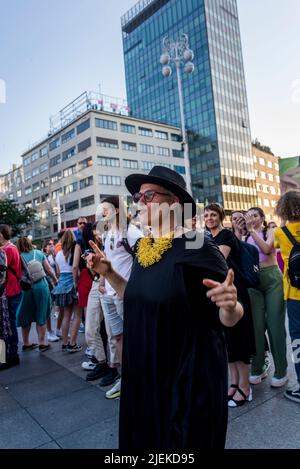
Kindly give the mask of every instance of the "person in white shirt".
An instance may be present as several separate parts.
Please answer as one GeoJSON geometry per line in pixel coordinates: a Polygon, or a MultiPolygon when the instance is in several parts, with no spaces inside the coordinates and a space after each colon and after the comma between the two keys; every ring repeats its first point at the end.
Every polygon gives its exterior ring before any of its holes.
{"type": "MultiPolygon", "coordinates": [[[[101,201],[101,208],[103,219],[107,222],[109,229],[103,236],[103,244],[106,257],[111,263],[115,271],[119,273],[123,278],[128,279],[130,275],[134,257],[134,247],[138,239],[142,237],[141,231],[134,224],[129,224],[129,220],[126,216],[125,208],[123,203],[118,196],[109,196],[101,201]]],[[[116,349],[119,361],[122,363],[123,325],[123,299],[120,298],[106,279],[102,293],[101,302],[105,320],[109,326],[116,345],[116,349]]],[[[106,398],[115,398],[120,396],[120,377],[114,387],[106,393],[106,398]]]]}

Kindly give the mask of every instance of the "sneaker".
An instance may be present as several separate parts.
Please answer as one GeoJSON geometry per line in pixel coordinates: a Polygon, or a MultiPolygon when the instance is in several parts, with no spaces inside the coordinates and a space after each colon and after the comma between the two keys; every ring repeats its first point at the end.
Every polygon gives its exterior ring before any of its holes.
{"type": "Polygon", "coordinates": [[[268,374],[268,372],[266,369],[262,374],[258,375],[250,375],[249,379],[249,383],[254,385],[259,384],[261,383],[263,379],[267,378],[268,374]]]}
{"type": "Polygon", "coordinates": [[[82,323],[81,322],[79,329],[79,331],[77,332],[81,333],[85,333],[85,325],[82,323]]]}
{"type": "Polygon", "coordinates": [[[269,354],[270,353],[266,352],[265,353],[264,368],[266,372],[268,372],[270,368],[271,364],[270,357],[269,358],[269,354]]]}
{"type": "Polygon", "coordinates": [[[71,353],[77,352],[82,350],[82,346],[78,345],[79,344],[75,344],[73,345],[69,344],[66,346],[67,351],[71,353]]]}
{"type": "Polygon", "coordinates": [[[85,355],[90,359],[93,357],[93,353],[90,347],[87,347],[85,351],[85,355]]]}
{"type": "Polygon", "coordinates": [[[287,375],[282,378],[278,378],[272,377],[271,382],[271,387],[272,387],[276,388],[284,386],[286,384],[288,380],[288,376],[287,375]]]}
{"type": "Polygon", "coordinates": [[[298,389],[294,390],[286,390],[284,393],[284,397],[285,397],[290,400],[295,402],[300,403],[300,386],[298,389]]]}
{"type": "Polygon", "coordinates": [[[98,364],[98,360],[93,356],[88,362],[83,362],[81,366],[84,370],[89,371],[94,370],[94,369],[97,365],[98,364]]]}
{"type": "Polygon", "coordinates": [[[57,329],[56,330],[55,335],[59,338],[63,337],[62,336],[61,330],[57,329]]]}
{"type": "Polygon", "coordinates": [[[99,386],[103,387],[108,386],[114,383],[120,377],[118,372],[116,368],[109,368],[109,369],[106,375],[102,378],[101,379],[99,383],[99,386]]]}
{"type": "Polygon", "coordinates": [[[87,374],[86,379],[87,381],[91,381],[99,379],[104,377],[108,374],[110,369],[109,368],[107,364],[108,363],[98,363],[94,369],[90,372],[87,374]]]}
{"type": "Polygon", "coordinates": [[[107,399],[115,399],[120,397],[121,391],[121,378],[119,378],[113,387],[108,391],[107,391],[105,395],[107,399]]]}
{"type": "Polygon", "coordinates": [[[48,332],[47,333],[47,338],[48,342],[54,342],[59,341],[59,337],[52,331],[48,332]]]}
{"type": "Polygon", "coordinates": [[[68,344],[66,345],[63,344],[61,349],[63,350],[61,351],[67,351],[68,344]]]}

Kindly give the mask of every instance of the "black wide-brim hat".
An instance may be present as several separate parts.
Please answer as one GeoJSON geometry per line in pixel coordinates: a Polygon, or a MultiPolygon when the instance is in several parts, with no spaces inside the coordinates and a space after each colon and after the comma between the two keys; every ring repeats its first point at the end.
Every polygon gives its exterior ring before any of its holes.
{"type": "MultiPolygon", "coordinates": [[[[161,166],[154,166],[150,171],[148,175],[142,174],[131,174],[125,178],[125,184],[128,190],[132,195],[140,191],[141,184],[150,183],[159,185],[170,191],[179,198],[180,204],[191,204],[192,208],[192,216],[195,216],[196,212],[196,204],[192,196],[187,192],[184,178],[177,172],[169,168],[161,166]]],[[[190,218],[191,214],[190,210],[184,210],[184,218],[190,218]]]]}

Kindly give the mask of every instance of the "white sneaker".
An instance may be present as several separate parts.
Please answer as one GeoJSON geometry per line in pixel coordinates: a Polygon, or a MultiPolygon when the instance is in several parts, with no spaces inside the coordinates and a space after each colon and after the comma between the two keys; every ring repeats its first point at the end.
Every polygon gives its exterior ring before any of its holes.
{"type": "Polygon", "coordinates": [[[272,377],[271,382],[271,387],[278,388],[283,386],[287,383],[288,379],[288,377],[287,375],[282,378],[278,378],[272,377]]]}
{"type": "Polygon", "coordinates": [[[268,372],[266,369],[262,374],[258,375],[250,375],[249,379],[249,383],[254,385],[259,384],[261,383],[263,379],[267,378],[268,374],[268,372]]]}
{"type": "Polygon", "coordinates": [[[93,355],[93,350],[92,352],[91,348],[87,347],[85,351],[85,355],[89,358],[91,358],[93,355]]]}
{"type": "Polygon", "coordinates": [[[61,330],[57,329],[56,328],[56,333],[55,333],[57,337],[61,338],[62,336],[61,330]]]}
{"type": "Polygon", "coordinates": [[[97,365],[97,363],[93,363],[90,359],[88,362],[83,362],[81,366],[84,370],[89,371],[94,370],[97,365]]]}
{"type": "Polygon", "coordinates": [[[109,399],[115,399],[119,397],[120,397],[121,391],[121,378],[119,378],[116,382],[115,384],[110,390],[106,392],[106,398],[109,399]]]}
{"type": "Polygon", "coordinates": [[[47,338],[48,342],[54,342],[59,341],[59,337],[52,331],[48,332],[47,333],[47,338]]]}

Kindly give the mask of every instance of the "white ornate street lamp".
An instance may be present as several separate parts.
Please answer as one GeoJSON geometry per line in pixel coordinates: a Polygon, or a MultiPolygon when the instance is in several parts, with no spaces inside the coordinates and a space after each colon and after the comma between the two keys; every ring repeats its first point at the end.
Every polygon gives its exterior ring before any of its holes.
{"type": "Polygon", "coordinates": [[[190,194],[192,194],[191,181],[190,166],[188,146],[188,142],[185,125],[184,106],[182,87],[181,70],[181,66],[184,65],[184,71],[189,74],[194,71],[194,65],[192,62],[194,55],[193,51],[189,47],[188,36],[184,33],[179,36],[180,37],[176,40],[169,39],[167,36],[163,38],[163,53],[160,58],[160,62],[163,66],[162,73],[164,77],[169,77],[172,73],[172,63],[174,63],[176,67],[179,101],[181,121],[182,137],[182,141],[184,153],[184,157],[187,189],[190,194]]]}

